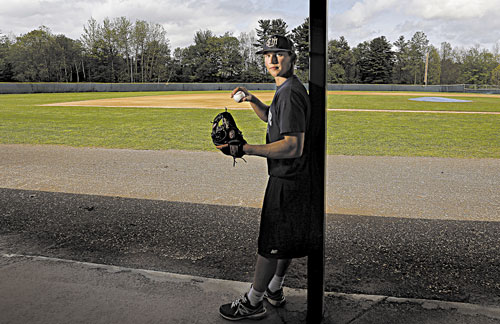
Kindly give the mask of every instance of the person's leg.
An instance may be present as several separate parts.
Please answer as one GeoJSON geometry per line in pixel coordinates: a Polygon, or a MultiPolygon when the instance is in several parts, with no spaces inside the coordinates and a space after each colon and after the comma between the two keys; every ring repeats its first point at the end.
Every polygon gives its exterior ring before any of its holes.
{"type": "Polygon", "coordinates": [[[278,259],[267,258],[260,255],[258,255],[256,264],[253,284],[253,288],[258,291],[265,292],[266,289],[273,276],[274,276],[277,270],[277,266],[279,263],[278,259]]]}
{"type": "Polygon", "coordinates": [[[254,280],[252,286],[249,291],[247,295],[250,303],[254,306],[262,302],[269,283],[275,274],[277,268],[278,260],[264,257],[260,255],[258,255],[255,268],[254,280]]]}
{"type": "Polygon", "coordinates": [[[276,270],[275,275],[282,277],[286,276],[286,272],[292,261],[292,259],[279,259],[278,261],[276,270]]]}
{"type": "Polygon", "coordinates": [[[273,293],[281,289],[283,285],[287,269],[291,263],[292,259],[279,259],[277,264],[276,271],[267,288],[269,291],[273,293]]]}
{"type": "Polygon", "coordinates": [[[291,263],[291,259],[278,259],[277,265],[275,273],[273,277],[269,283],[265,293],[265,297],[269,303],[275,307],[280,307],[284,305],[286,301],[283,291],[283,285],[285,278],[286,272],[288,268],[291,263]]]}

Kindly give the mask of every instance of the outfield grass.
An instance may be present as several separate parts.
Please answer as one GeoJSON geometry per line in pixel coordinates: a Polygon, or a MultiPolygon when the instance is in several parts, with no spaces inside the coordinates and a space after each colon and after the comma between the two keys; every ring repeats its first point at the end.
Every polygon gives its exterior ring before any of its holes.
{"type": "Polygon", "coordinates": [[[328,136],[327,140],[328,154],[357,155],[413,156],[447,157],[466,158],[500,158],[500,115],[489,115],[414,113],[345,112],[328,113],[328,136]]]}
{"type": "MultiPolygon", "coordinates": [[[[81,147],[93,147],[147,149],[215,150],[210,140],[211,122],[218,111],[209,109],[104,108],[94,107],[42,107],[37,105],[47,103],[93,99],[165,94],[175,94],[162,92],[146,92],[142,93],[95,93],[0,95],[0,144],[54,144],[81,147]]],[[[500,158],[500,115],[494,115],[358,112],[328,112],[328,154],[357,155],[422,156],[472,158],[500,158]]],[[[329,106],[334,104],[336,108],[353,108],[368,107],[372,109],[410,109],[398,106],[402,97],[405,103],[409,97],[388,96],[342,96],[337,95],[329,97],[329,106]]],[[[234,110],[233,114],[245,137],[250,143],[263,143],[266,125],[258,119],[252,111],[234,110]]],[[[486,100],[480,111],[499,111],[499,105],[486,100]]],[[[427,103],[411,102],[414,110],[429,110],[427,103]]],[[[475,102],[477,98],[466,98],[475,102]]]]}

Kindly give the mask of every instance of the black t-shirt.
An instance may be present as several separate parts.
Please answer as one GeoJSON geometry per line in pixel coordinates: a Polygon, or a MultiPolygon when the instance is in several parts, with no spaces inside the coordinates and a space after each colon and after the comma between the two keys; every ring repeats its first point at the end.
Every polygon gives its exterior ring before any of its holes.
{"type": "Polygon", "coordinates": [[[287,178],[306,177],[310,175],[309,165],[310,151],[310,117],[311,109],[309,97],[305,88],[300,80],[294,75],[286,80],[282,85],[278,87],[270,107],[268,114],[268,124],[266,138],[266,143],[271,143],[284,139],[284,135],[292,133],[305,133],[305,141],[302,156],[298,158],[284,159],[267,159],[268,169],[269,175],[282,178],[287,178]]]}

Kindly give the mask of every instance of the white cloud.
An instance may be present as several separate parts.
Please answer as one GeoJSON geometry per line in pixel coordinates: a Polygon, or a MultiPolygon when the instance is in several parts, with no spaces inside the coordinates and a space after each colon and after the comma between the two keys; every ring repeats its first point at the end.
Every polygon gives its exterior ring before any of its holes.
{"type": "Polygon", "coordinates": [[[355,2],[351,8],[336,17],[338,19],[338,23],[350,27],[358,28],[363,26],[367,24],[372,18],[376,18],[376,16],[384,11],[389,10],[394,7],[398,0],[364,0],[355,2]]]}
{"type": "Polygon", "coordinates": [[[408,14],[425,19],[455,19],[480,18],[492,11],[498,11],[500,5],[500,1],[496,0],[476,0],[472,1],[468,0],[413,0],[400,6],[408,14]]]}
{"type": "Polygon", "coordinates": [[[264,2],[256,0],[247,0],[243,1],[225,0],[218,1],[208,0],[92,0],[88,1],[78,0],[16,0],[0,5],[0,31],[4,33],[12,32],[17,35],[26,33],[44,24],[57,34],[62,33],[74,39],[78,39],[83,31],[83,27],[92,16],[100,23],[106,17],[112,18],[124,16],[133,21],[138,19],[160,24],[164,26],[173,47],[185,47],[192,43],[194,34],[197,30],[210,30],[219,35],[229,31],[238,36],[240,32],[248,32],[256,28],[258,19],[269,19],[282,18],[289,24],[290,30],[303,22],[308,15],[308,3],[300,0],[289,1],[285,7],[282,0],[272,0],[264,2]]]}
{"type": "MultiPolygon", "coordinates": [[[[242,32],[249,32],[256,29],[258,19],[269,19],[282,18],[288,23],[290,30],[302,23],[308,15],[308,1],[298,0],[269,0],[265,1],[251,0],[84,0],[0,0],[0,31],[5,34],[11,32],[15,35],[25,34],[43,24],[48,27],[56,34],[63,34],[74,39],[80,38],[84,26],[92,16],[100,23],[106,17],[112,18],[124,16],[133,21],[139,19],[162,24],[165,28],[172,47],[184,47],[192,44],[195,32],[199,30],[210,30],[219,35],[228,31],[237,36],[242,32]]],[[[424,31],[434,45],[438,45],[445,40],[457,45],[470,46],[478,43],[490,46],[500,40],[497,32],[500,28],[496,13],[500,7],[500,0],[330,0],[330,9],[329,34],[330,38],[337,38],[343,34],[353,47],[360,42],[384,35],[391,41],[395,41],[400,35],[410,38],[417,31],[424,31]]]]}
{"type": "Polygon", "coordinates": [[[471,46],[478,44],[491,48],[494,44],[500,41],[500,35],[496,32],[500,27],[500,21],[497,14],[500,4],[500,0],[410,0],[404,1],[382,0],[340,0],[339,9],[333,11],[330,21],[330,38],[336,38],[343,35],[353,47],[365,40],[370,40],[381,35],[385,36],[391,41],[395,41],[401,34],[408,39],[417,31],[425,31],[431,43],[437,46],[442,42],[447,41],[456,46],[471,46]]]}

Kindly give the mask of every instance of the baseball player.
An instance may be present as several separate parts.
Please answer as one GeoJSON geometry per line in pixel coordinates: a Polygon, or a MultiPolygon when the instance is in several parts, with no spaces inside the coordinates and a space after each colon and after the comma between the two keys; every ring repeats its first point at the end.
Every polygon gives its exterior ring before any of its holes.
{"type": "MultiPolygon", "coordinates": [[[[277,89],[270,107],[265,104],[243,87],[239,87],[233,90],[231,98],[241,91],[245,94],[241,100],[249,102],[257,116],[267,124],[266,145],[252,145],[245,142],[231,148],[231,154],[241,156],[245,154],[266,157],[269,177],[263,204],[258,242],[258,252],[253,283],[248,292],[234,302],[222,305],[219,310],[222,317],[229,320],[250,319],[261,319],[267,314],[263,301],[264,297],[273,307],[279,307],[285,304],[285,297],[283,293],[283,284],[286,272],[292,259],[308,255],[311,239],[311,203],[312,199],[311,180],[311,154],[310,103],[308,94],[302,83],[294,73],[296,57],[292,43],[286,36],[272,35],[257,53],[264,56],[266,68],[275,81],[277,89]]],[[[227,151],[228,145],[217,146],[227,151]]]]}

